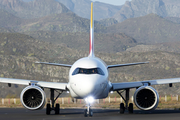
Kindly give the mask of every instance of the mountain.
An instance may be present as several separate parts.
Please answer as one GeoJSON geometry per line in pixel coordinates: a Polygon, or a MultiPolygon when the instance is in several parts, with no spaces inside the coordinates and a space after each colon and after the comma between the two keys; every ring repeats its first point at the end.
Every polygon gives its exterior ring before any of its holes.
{"type": "MultiPolygon", "coordinates": [[[[73,13],[62,13],[58,14],[54,14],[39,18],[35,19],[27,20],[23,23],[17,27],[13,28],[15,30],[19,32],[32,31],[37,31],[41,30],[46,31],[56,31],[73,32],[89,32],[89,27],[90,20],[88,19],[82,18],[73,13]]],[[[103,26],[96,22],[95,23],[95,32],[98,31],[102,31],[107,28],[103,26]]]]}
{"type": "Polygon", "coordinates": [[[154,14],[150,14],[142,17],[128,19],[122,22],[112,26],[108,27],[106,31],[108,33],[117,33],[122,32],[129,36],[133,37],[138,43],[149,44],[153,44],[165,42],[174,42],[179,41],[180,36],[179,32],[180,24],[177,24],[167,20],[154,14]]]}
{"type": "MultiPolygon", "coordinates": [[[[71,12],[71,11],[78,15],[78,16],[89,19],[90,13],[90,5],[91,1],[89,0],[1,0],[0,3],[0,9],[6,10],[7,11],[20,18],[30,19],[34,18],[38,18],[53,14],[66,13],[71,12]]],[[[121,22],[129,18],[141,17],[142,16],[153,13],[158,15],[162,17],[179,17],[180,11],[180,4],[178,0],[150,0],[146,1],[142,0],[134,0],[130,1],[127,1],[124,5],[120,6],[116,6],[103,3],[99,2],[94,2],[94,12],[95,20],[109,19],[111,17],[118,21],[119,22],[121,22]]],[[[105,23],[108,24],[110,23],[105,23]]]]}
{"type": "MultiPolygon", "coordinates": [[[[4,9],[9,12],[12,13],[18,17],[23,18],[29,19],[32,18],[37,18],[53,14],[66,13],[71,11],[68,10],[70,10],[79,16],[85,18],[89,19],[90,15],[90,7],[91,1],[89,0],[1,0],[0,3],[0,9],[4,9]]],[[[108,18],[112,17],[115,13],[121,9],[121,6],[116,6],[99,2],[94,2],[94,12],[95,12],[94,16],[95,20],[107,19],[108,18]]]]}
{"type": "MultiPolygon", "coordinates": [[[[82,55],[77,53],[77,51],[67,47],[66,45],[62,44],[52,44],[48,42],[39,41],[35,39],[30,36],[18,33],[0,33],[0,60],[1,64],[0,65],[0,77],[15,78],[25,79],[56,82],[66,82],[68,76],[66,76],[66,68],[58,67],[50,67],[50,68],[47,66],[37,65],[36,66],[35,61],[46,61],[57,62],[73,64],[71,63],[76,60],[77,55],[82,55]]],[[[12,85],[12,88],[8,88],[5,84],[0,83],[0,88],[2,88],[4,92],[1,92],[0,95],[2,97],[4,97],[9,94],[13,94],[19,96],[19,95],[22,90],[24,86],[18,85],[12,85]]]]}
{"type": "MultiPolygon", "coordinates": [[[[57,32],[39,31],[33,31],[31,32],[27,32],[23,33],[31,36],[33,36],[32,37],[42,41],[50,42],[54,44],[60,44],[62,43],[67,45],[68,47],[82,51],[88,51],[89,45],[90,44],[87,44],[89,40],[88,41],[89,35],[89,31],[88,33],[82,32],[76,32],[72,33],[64,32],[57,32]]],[[[128,48],[133,47],[136,45],[137,45],[136,40],[122,33],[111,34],[95,33],[94,39],[95,37],[95,51],[97,52],[110,53],[114,53],[124,51],[128,48]]]]}
{"type": "Polygon", "coordinates": [[[6,28],[0,27],[0,33],[11,33],[16,32],[14,30],[6,28]]]}
{"type": "Polygon", "coordinates": [[[10,13],[9,13],[6,11],[2,9],[0,9],[0,17],[1,15],[0,20],[0,27],[12,28],[13,26],[17,26],[21,24],[23,24],[21,23],[25,20],[21,20],[23,19],[17,17],[10,13]]]}
{"type": "Polygon", "coordinates": [[[32,0],[23,0],[21,1],[27,2],[34,1],[32,0]]]}
{"type": "Polygon", "coordinates": [[[58,59],[57,58],[61,59],[60,58],[62,57],[63,59],[64,54],[71,54],[72,52],[76,53],[76,50],[73,50],[69,48],[64,44],[52,44],[49,42],[39,41],[28,35],[23,34],[19,33],[0,33],[0,46],[1,44],[0,53],[1,55],[6,56],[13,55],[17,57],[23,57],[21,56],[28,57],[35,57],[44,61],[45,59],[47,60],[48,58],[51,62],[51,57],[58,59]],[[61,54],[62,51],[62,53],[61,57],[55,55],[57,54],[61,54]],[[59,50],[62,49],[63,49],[63,51],[59,50]],[[46,57],[46,55],[48,56],[50,57],[46,57]],[[53,48],[55,49],[52,49],[53,48]],[[52,53],[54,54],[51,54],[52,53]]]}
{"type": "Polygon", "coordinates": [[[106,26],[110,26],[118,23],[118,21],[113,18],[109,18],[107,19],[99,20],[98,23],[102,25],[108,27],[106,26]]]}
{"type": "Polygon", "coordinates": [[[163,51],[175,53],[180,53],[180,41],[178,42],[171,42],[159,43],[152,45],[143,45],[143,44],[135,46],[136,47],[131,47],[126,49],[126,51],[133,52],[142,52],[157,51],[163,51]]]}
{"type": "MultiPolygon", "coordinates": [[[[85,18],[89,19],[90,17],[90,9],[91,1],[89,0],[55,0],[63,4],[69,9],[73,12],[82,17],[85,18]]],[[[116,6],[108,4],[107,4],[100,2],[94,2],[94,18],[95,20],[99,20],[108,18],[112,17],[115,13],[121,9],[121,6],[116,6]]]]}
{"type": "Polygon", "coordinates": [[[165,17],[165,19],[170,21],[176,23],[180,24],[180,18],[176,17],[165,17]]]}
{"type": "MultiPolygon", "coordinates": [[[[82,18],[71,12],[67,13],[54,14],[45,16],[45,17],[30,19],[24,19],[17,17],[11,13],[8,12],[4,10],[0,9],[0,27],[2,27],[15,30],[16,32],[35,31],[43,30],[46,31],[57,31],[76,32],[89,32],[89,26],[90,20],[83,18],[82,18]]],[[[95,31],[100,31],[106,29],[106,27],[102,26],[99,22],[95,22],[95,31]]]]}
{"type": "Polygon", "coordinates": [[[114,18],[120,22],[121,22],[129,18],[133,18],[147,15],[148,14],[153,13],[158,15],[162,17],[179,17],[180,11],[180,5],[179,0],[170,0],[172,1],[166,0],[147,0],[149,1],[141,0],[131,0],[133,1],[128,1],[122,6],[121,10],[120,10],[112,17],[114,18]]]}
{"type": "MultiPolygon", "coordinates": [[[[69,69],[67,68],[33,64],[35,61],[52,62],[67,64],[72,64],[80,58],[88,56],[89,26],[89,19],[82,18],[71,12],[62,4],[55,2],[46,0],[43,4],[41,0],[30,1],[26,3],[19,0],[1,0],[0,3],[0,47],[0,77],[15,78],[37,80],[59,82],[68,82],[68,77],[69,69]],[[64,8],[64,11],[58,13],[58,6],[64,8]],[[32,11],[29,6],[34,3],[35,4],[32,11]],[[53,10],[49,10],[46,6],[51,6],[52,4],[53,10]],[[20,33],[15,33],[15,31],[24,32],[24,34],[20,33]],[[23,18],[34,18],[32,19],[21,19],[23,18]]],[[[129,19],[117,24],[117,21],[113,19],[102,20],[102,24],[106,26],[113,25],[107,28],[95,21],[95,49],[96,53],[95,55],[105,61],[108,65],[113,64],[118,64],[147,61],[151,61],[149,64],[143,65],[119,68],[108,70],[110,71],[109,78],[110,82],[129,82],[155,79],[179,77],[180,69],[180,47],[179,37],[180,39],[179,31],[180,25],[154,14],[150,14],[143,17],[133,18],[129,19]]],[[[16,85],[12,85],[12,88],[8,88],[6,84],[0,84],[0,88],[4,89],[0,94],[1,98],[5,96],[9,93],[19,95],[24,86],[16,85]]],[[[168,85],[156,86],[155,87],[161,95],[168,94],[180,94],[180,85],[175,83],[173,88],[167,90],[168,85]]],[[[175,4],[176,0],[172,0],[169,4],[175,4]]],[[[178,3],[176,6],[170,10],[177,9],[178,3]]],[[[163,12],[159,11],[159,13],[168,13],[167,11],[163,12]]],[[[162,0],[164,3],[169,1],[162,0]]],[[[161,5],[158,2],[157,5],[161,5]]],[[[154,7],[156,8],[155,2],[154,7]]]]}
{"type": "Polygon", "coordinates": [[[176,17],[180,18],[179,13],[180,15],[180,4],[179,0],[169,0],[171,1],[167,0],[162,0],[164,3],[165,8],[166,6],[166,15],[162,16],[165,17],[176,17]]]}
{"type": "MultiPolygon", "coordinates": [[[[55,44],[48,42],[41,41],[37,40],[30,36],[18,33],[0,33],[0,46],[1,44],[0,51],[0,77],[15,78],[35,80],[49,81],[54,82],[68,82],[68,75],[69,69],[67,68],[35,64],[33,62],[37,61],[56,62],[66,64],[73,64],[77,60],[82,57],[88,56],[88,51],[74,49],[69,47],[64,44],[55,44]]],[[[108,64],[119,64],[136,62],[145,61],[150,61],[150,64],[135,66],[119,68],[110,70],[109,79],[112,82],[128,82],[146,80],[175,77],[179,77],[180,69],[180,53],[169,52],[159,51],[131,52],[124,51],[126,52],[116,53],[117,54],[109,53],[111,54],[98,52],[97,51],[95,55],[103,60],[108,64]]],[[[24,86],[18,85],[14,85],[10,88],[7,87],[7,84],[0,83],[0,88],[2,88],[4,92],[0,92],[0,96],[3,97],[9,94],[7,93],[19,95],[21,91],[24,86]]],[[[161,95],[173,93],[174,94],[180,94],[180,89],[179,84],[174,84],[172,89],[166,89],[168,85],[155,86],[155,87],[161,95]]],[[[106,45],[102,42],[101,43],[102,45],[106,45]]]]}
{"type": "Polygon", "coordinates": [[[53,0],[36,0],[28,2],[24,2],[20,0],[1,0],[0,3],[0,9],[3,9],[10,13],[11,13],[16,16],[20,18],[28,19],[37,18],[53,14],[63,13],[67,13],[72,12],[69,10],[62,4],[53,0]]]}

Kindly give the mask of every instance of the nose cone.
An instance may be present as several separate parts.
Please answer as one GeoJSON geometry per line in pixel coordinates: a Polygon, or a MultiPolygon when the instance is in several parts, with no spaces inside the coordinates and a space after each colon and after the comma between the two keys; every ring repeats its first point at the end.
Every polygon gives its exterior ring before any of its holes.
{"type": "Polygon", "coordinates": [[[83,75],[83,77],[79,77],[81,76],[79,74],[76,79],[76,76],[71,84],[71,87],[74,92],[79,96],[83,98],[89,96],[89,95],[93,95],[93,96],[95,95],[98,88],[98,79],[99,79],[98,75],[94,75],[92,76],[91,74],[91,77],[88,77],[88,75],[86,76],[87,75],[83,75]]]}

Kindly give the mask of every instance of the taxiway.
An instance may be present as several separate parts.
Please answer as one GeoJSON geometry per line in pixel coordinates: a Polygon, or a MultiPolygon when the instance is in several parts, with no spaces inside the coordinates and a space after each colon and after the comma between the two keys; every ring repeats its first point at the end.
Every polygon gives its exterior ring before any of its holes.
{"type": "Polygon", "coordinates": [[[128,114],[126,111],[125,114],[119,114],[119,110],[109,109],[93,109],[94,113],[93,117],[89,117],[85,118],[83,115],[83,109],[61,109],[59,116],[52,113],[51,115],[46,115],[45,112],[46,112],[45,109],[35,111],[31,111],[24,108],[0,108],[0,120],[72,120],[82,120],[86,119],[101,120],[179,120],[180,118],[180,110],[161,110],[149,111],[145,111],[135,110],[133,114],[128,114]]]}

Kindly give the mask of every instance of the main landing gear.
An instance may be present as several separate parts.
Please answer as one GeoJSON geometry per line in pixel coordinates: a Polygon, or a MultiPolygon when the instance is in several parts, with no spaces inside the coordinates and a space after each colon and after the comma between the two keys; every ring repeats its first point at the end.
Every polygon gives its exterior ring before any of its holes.
{"type": "Polygon", "coordinates": [[[60,105],[57,103],[56,106],[54,107],[55,102],[57,99],[62,94],[62,92],[58,92],[58,91],[56,91],[57,92],[59,93],[58,96],[54,99],[54,91],[55,91],[55,89],[50,89],[50,100],[51,100],[51,105],[48,103],[46,107],[46,113],[47,115],[50,115],[50,113],[53,110],[55,111],[55,114],[59,114],[60,111],[60,105]],[[52,106],[51,106],[52,105],[52,106]]]}
{"type": "Polygon", "coordinates": [[[126,111],[127,109],[130,114],[134,113],[133,112],[133,103],[129,103],[129,107],[128,108],[129,96],[129,89],[125,89],[124,91],[121,92],[117,91],[117,93],[121,96],[125,103],[125,107],[123,102],[122,104],[121,102],[120,107],[120,114],[124,114],[126,108],[126,111]],[[125,94],[125,99],[122,95],[122,94],[125,90],[126,93],[125,94]]]}
{"type": "Polygon", "coordinates": [[[93,112],[91,108],[89,107],[91,107],[90,104],[91,103],[88,103],[87,107],[88,108],[84,110],[84,117],[89,117],[87,116],[92,117],[93,116],[93,112]]]}

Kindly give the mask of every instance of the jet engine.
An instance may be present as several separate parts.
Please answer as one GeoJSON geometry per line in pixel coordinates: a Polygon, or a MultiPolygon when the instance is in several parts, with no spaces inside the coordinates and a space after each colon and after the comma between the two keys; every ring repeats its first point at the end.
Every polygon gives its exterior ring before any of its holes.
{"type": "Polygon", "coordinates": [[[44,106],[46,102],[46,96],[44,92],[40,87],[36,86],[27,86],[26,89],[25,87],[21,93],[20,98],[22,105],[26,108],[30,110],[35,110],[42,109],[44,106]]]}
{"type": "Polygon", "coordinates": [[[139,88],[135,91],[134,96],[134,102],[137,107],[142,110],[150,110],[154,109],[158,106],[159,100],[159,96],[157,92],[153,87],[147,86],[143,86],[139,88]]]}

